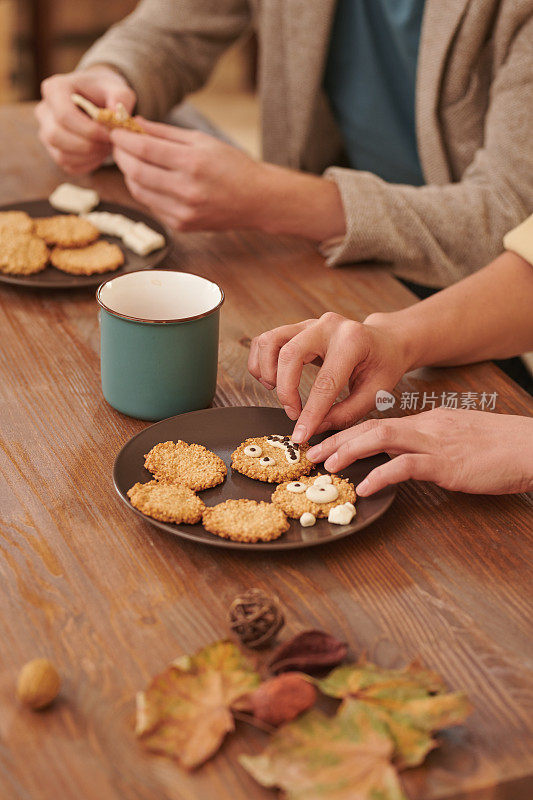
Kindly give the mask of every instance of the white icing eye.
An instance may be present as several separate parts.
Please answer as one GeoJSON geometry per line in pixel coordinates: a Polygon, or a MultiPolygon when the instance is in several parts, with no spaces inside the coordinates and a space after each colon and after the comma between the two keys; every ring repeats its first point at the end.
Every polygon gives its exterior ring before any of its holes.
{"type": "Polygon", "coordinates": [[[304,527],[308,527],[313,526],[316,522],[316,518],[312,513],[308,512],[304,512],[300,518],[300,524],[304,527]]]}
{"type": "Polygon", "coordinates": [[[265,457],[261,458],[259,463],[264,466],[269,466],[275,463],[274,459],[268,456],[263,456],[265,457]]]}
{"type": "Polygon", "coordinates": [[[313,480],[313,484],[317,486],[330,484],[332,483],[332,479],[331,475],[320,475],[313,480]]]}
{"type": "Polygon", "coordinates": [[[334,484],[327,484],[322,486],[313,484],[306,489],[306,497],[313,502],[320,503],[328,503],[338,499],[338,490],[334,484]]]}
{"type": "Polygon", "coordinates": [[[295,493],[302,493],[306,491],[306,485],[301,482],[297,481],[288,484],[286,488],[288,492],[295,493]]]}
{"type": "Polygon", "coordinates": [[[261,456],[262,452],[262,448],[257,445],[250,445],[244,448],[244,454],[251,457],[257,457],[261,456]]]}

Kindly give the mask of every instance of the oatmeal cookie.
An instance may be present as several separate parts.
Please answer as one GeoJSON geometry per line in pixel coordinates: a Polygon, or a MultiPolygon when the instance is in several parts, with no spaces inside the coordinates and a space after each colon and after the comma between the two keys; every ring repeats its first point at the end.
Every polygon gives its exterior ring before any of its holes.
{"type": "Polygon", "coordinates": [[[310,513],[317,518],[327,518],[330,510],[334,507],[348,502],[355,503],[356,498],[355,488],[351,482],[336,475],[320,475],[311,477],[301,477],[296,481],[288,481],[279,485],[272,494],[272,502],[278,506],[291,518],[299,518],[306,512],[310,513]]]}
{"type": "Polygon", "coordinates": [[[202,500],[191,490],[185,486],[174,484],[162,484],[153,480],[144,484],[136,483],[127,493],[133,506],[148,516],[160,521],[178,523],[194,524],[200,521],[205,506],[202,500]]]}
{"type": "Polygon", "coordinates": [[[222,483],[227,473],[227,469],[223,461],[215,454],[200,444],[189,444],[179,439],[177,442],[169,441],[155,445],[145,457],[145,467],[153,474],[156,479],[165,483],[180,483],[196,491],[200,491],[222,483]]]}
{"type": "Polygon", "coordinates": [[[231,499],[212,507],[205,508],[202,518],[204,528],[217,536],[239,542],[253,543],[258,542],[266,542],[280,537],[291,526],[286,516],[281,509],[267,502],[261,502],[245,499],[231,499]]]}
{"type": "Polygon", "coordinates": [[[71,248],[54,248],[50,258],[52,265],[61,271],[76,275],[90,275],[115,270],[124,263],[124,254],[118,245],[102,240],[85,247],[71,248]]]}
{"type": "Polygon", "coordinates": [[[43,271],[49,259],[49,251],[44,242],[31,234],[0,230],[0,271],[6,274],[15,274],[28,275],[43,271]]]}
{"type": "Polygon", "coordinates": [[[65,248],[85,247],[95,241],[100,235],[97,228],[87,220],[74,215],[54,215],[56,216],[37,218],[34,222],[34,233],[49,245],[55,245],[65,248]]]}
{"type": "Polygon", "coordinates": [[[296,445],[292,443],[289,437],[272,435],[245,439],[232,454],[232,467],[237,471],[251,478],[265,482],[276,483],[292,480],[304,475],[309,474],[314,467],[313,463],[307,460],[306,453],[309,448],[309,444],[296,445]]]}
{"type": "Polygon", "coordinates": [[[32,231],[34,223],[31,217],[26,212],[20,211],[4,211],[0,213],[0,236],[3,232],[7,231],[23,233],[29,233],[32,231]]]}

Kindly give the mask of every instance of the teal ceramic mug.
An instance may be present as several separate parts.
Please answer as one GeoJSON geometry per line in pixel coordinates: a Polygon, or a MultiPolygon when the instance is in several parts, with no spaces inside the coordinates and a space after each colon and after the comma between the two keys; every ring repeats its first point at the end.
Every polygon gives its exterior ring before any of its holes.
{"type": "Polygon", "coordinates": [[[105,398],[115,409],[129,416],[147,420],[158,420],[180,413],[208,407],[215,395],[217,375],[220,309],[224,299],[224,293],[217,284],[196,275],[170,270],[143,270],[114,277],[99,286],[96,297],[100,307],[102,389],[105,398]]]}

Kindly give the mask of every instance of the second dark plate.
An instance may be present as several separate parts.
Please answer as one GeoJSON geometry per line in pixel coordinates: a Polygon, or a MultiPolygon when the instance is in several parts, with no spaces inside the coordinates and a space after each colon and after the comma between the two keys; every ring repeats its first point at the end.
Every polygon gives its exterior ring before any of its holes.
{"type": "MultiPolygon", "coordinates": [[[[223,539],[206,531],[201,524],[193,525],[163,523],[146,516],[132,506],[127,496],[128,489],[135,483],[148,481],[153,477],[144,467],[144,455],[159,442],[181,439],[187,442],[202,444],[223,459],[228,468],[228,475],[222,484],[198,493],[208,507],[230,499],[244,498],[269,501],[276,485],[253,480],[231,469],[231,454],[244,439],[274,433],[286,435],[291,433],[293,425],[281,409],[257,407],[228,407],[203,410],[179,415],[151,425],[128,441],[116,457],[113,473],[115,488],[129,508],[147,522],[172,534],[204,544],[227,548],[247,550],[286,550],[303,548],[341,539],[362,530],[384,514],[391,504],[396,494],[396,486],[390,486],[368,498],[358,498],[356,503],[357,515],[348,526],[338,526],[321,519],[313,527],[303,528],[297,520],[291,520],[290,530],[272,542],[248,544],[223,539]]],[[[342,476],[348,478],[356,485],[375,467],[388,460],[388,455],[381,454],[355,462],[342,472],[342,476]]],[[[311,440],[314,444],[321,436],[311,440]]]]}
{"type": "MultiPolygon", "coordinates": [[[[29,275],[16,275],[0,273],[0,282],[8,283],[31,288],[54,289],[96,287],[108,278],[118,276],[128,272],[153,267],[160,263],[168,253],[172,243],[172,239],[167,229],[153,217],[137,209],[114,203],[102,201],[94,210],[122,214],[137,222],[141,221],[165,237],[165,246],[145,257],[139,256],[124,246],[121,240],[101,233],[101,238],[118,245],[124,253],[125,261],[120,269],[94,275],[72,275],[61,271],[49,265],[43,271],[29,275]]],[[[0,207],[0,211],[24,211],[31,217],[42,217],[61,214],[45,199],[8,204],[0,207]]]]}

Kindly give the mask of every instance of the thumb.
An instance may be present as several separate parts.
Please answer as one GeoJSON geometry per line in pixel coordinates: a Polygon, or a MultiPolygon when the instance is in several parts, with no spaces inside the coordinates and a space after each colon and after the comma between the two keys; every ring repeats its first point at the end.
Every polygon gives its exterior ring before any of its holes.
{"type": "Polygon", "coordinates": [[[111,109],[115,109],[120,102],[129,114],[133,112],[137,99],[134,91],[129,86],[125,85],[111,83],[104,87],[104,97],[105,107],[111,109]]]}

